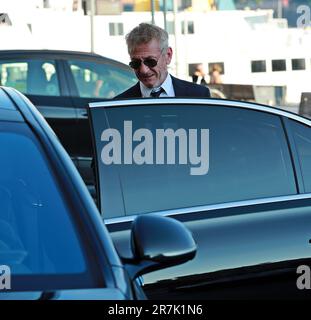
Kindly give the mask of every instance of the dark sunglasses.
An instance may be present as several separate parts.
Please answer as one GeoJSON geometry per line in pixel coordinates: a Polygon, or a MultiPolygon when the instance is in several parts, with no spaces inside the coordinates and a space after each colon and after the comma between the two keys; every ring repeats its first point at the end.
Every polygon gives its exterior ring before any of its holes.
{"type": "Polygon", "coordinates": [[[133,59],[129,64],[130,67],[134,69],[138,69],[141,65],[141,63],[145,63],[143,64],[147,66],[147,67],[152,68],[156,66],[158,62],[156,59],[152,58],[147,58],[142,60],[138,59],[133,59]]]}

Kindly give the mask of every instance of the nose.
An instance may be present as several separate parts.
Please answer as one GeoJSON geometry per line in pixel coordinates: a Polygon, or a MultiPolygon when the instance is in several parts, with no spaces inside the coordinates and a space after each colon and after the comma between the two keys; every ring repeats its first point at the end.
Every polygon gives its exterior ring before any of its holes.
{"type": "Polygon", "coordinates": [[[147,66],[142,62],[138,70],[140,73],[146,73],[150,70],[148,66],[147,66]]]}

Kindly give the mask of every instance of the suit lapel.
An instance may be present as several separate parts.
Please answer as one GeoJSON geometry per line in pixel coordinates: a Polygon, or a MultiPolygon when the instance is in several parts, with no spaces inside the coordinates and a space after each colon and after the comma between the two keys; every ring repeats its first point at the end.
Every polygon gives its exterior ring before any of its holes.
{"type": "Polygon", "coordinates": [[[132,87],[133,90],[131,94],[133,97],[142,97],[142,92],[141,94],[140,85],[138,81],[136,85],[132,87]]]}
{"type": "Polygon", "coordinates": [[[172,82],[175,94],[175,97],[181,97],[186,95],[186,90],[185,92],[186,88],[181,84],[183,83],[176,78],[172,76],[171,75],[172,81],[172,82]]]}

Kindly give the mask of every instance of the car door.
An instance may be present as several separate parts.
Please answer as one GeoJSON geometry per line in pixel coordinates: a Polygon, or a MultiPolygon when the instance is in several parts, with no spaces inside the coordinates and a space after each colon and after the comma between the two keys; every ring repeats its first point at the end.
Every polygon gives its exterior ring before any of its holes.
{"type": "Polygon", "coordinates": [[[17,54],[12,53],[8,56],[1,56],[0,64],[1,84],[6,86],[10,86],[15,88],[26,95],[37,108],[51,126],[76,165],[78,153],[77,147],[76,132],[77,114],[69,95],[68,86],[64,76],[63,66],[61,61],[51,54],[37,53],[29,54],[31,53],[17,54]]]}
{"type": "MultiPolygon", "coordinates": [[[[123,279],[123,274],[118,262],[118,258],[103,226],[96,225],[92,217],[92,210],[88,209],[87,201],[73,201],[78,192],[79,183],[84,185],[79,179],[72,183],[68,183],[68,178],[72,173],[63,174],[65,167],[62,161],[68,157],[62,148],[58,149],[55,143],[52,148],[49,139],[43,134],[42,129],[31,117],[32,129],[24,120],[21,114],[9,106],[8,110],[1,109],[0,134],[0,149],[6,151],[1,154],[0,164],[2,169],[0,180],[0,232],[1,286],[0,295],[0,300],[31,299],[125,299],[128,286],[123,279]],[[112,263],[119,270],[120,290],[119,283],[114,282],[112,263]]],[[[9,98],[1,91],[0,97],[1,101],[9,98]]],[[[16,94],[14,102],[21,103],[22,99],[16,94]]],[[[21,106],[24,111],[26,106],[21,106]]]]}
{"type": "Polygon", "coordinates": [[[192,232],[198,244],[198,253],[194,260],[183,265],[160,271],[144,276],[145,290],[151,298],[182,298],[227,299],[300,297],[306,294],[296,288],[297,266],[310,263],[311,251],[309,241],[311,224],[310,205],[310,194],[303,194],[302,174],[295,158],[295,150],[289,147],[290,139],[284,125],[287,114],[260,106],[217,100],[194,100],[158,99],[92,104],[90,110],[95,142],[100,195],[99,206],[112,237],[121,255],[129,255],[129,228],[134,216],[150,212],[170,216],[184,222],[192,232]],[[174,142],[166,145],[165,156],[175,153],[175,163],[157,163],[157,129],[172,129],[174,142]],[[203,174],[191,175],[191,169],[203,166],[203,150],[207,159],[203,174]],[[130,144],[133,152],[131,161],[124,162],[130,144]],[[199,139],[201,130],[208,130],[208,140],[199,139]],[[193,128],[198,142],[191,146],[190,138],[193,128]],[[143,137],[140,129],[149,130],[151,139],[143,137]],[[142,163],[135,162],[135,152],[141,156],[142,163]],[[187,162],[182,154],[188,149],[187,162]],[[152,141],[152,146],[146,147],[146,140],[152,141]],[[146,151],[154,153],[149,159],[146,151]],[[187,143],[182,142],[184,136],[187,143]]]}
{"type": "Polygon", "coordinates": [[[107,99],[111,99],[131,86],[137,81],[134,74],[130,68],[123,64],[112,60],[101,57],[87,57],[70,55],[64,62],[66,73],[69,83],[70,93],[72,97],[75,108],[76,106],[78,120],[77,122],[76,141],[78,141],[78,151],[79,155],[78,160],[79,165],[78,167],[81,175],[93,194],[94,196],[94,181],[93,170],[91,167],[93,156],[93,148],[91,136],[91,132],[87,112],[88,103],[98,101],[102,101],[107,99]]]}

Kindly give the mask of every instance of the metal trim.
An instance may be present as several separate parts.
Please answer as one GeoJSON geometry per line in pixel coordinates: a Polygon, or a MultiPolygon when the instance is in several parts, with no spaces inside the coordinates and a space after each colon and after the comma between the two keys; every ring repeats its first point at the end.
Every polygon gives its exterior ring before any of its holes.
{"type": "MultiPolygon", "coordinates": [[[[306,194],[298,194],[287,196],[282,196],[266,198],[259,199],[238,201],[232,202],[228,202],[220,204],[215,204],[199,206],[182,208],[157,211],[145,213],[142,214],[154,214],[164,216],[175,216],[189,213],[189,214],[203,211],[207,211],[225,209],[230,208],[243,207],[251,205],[256,205],[272,203],[288,201],[301,200],[311,198],[311,192],[306,194]]],[[[105,224],[109,225],[111,224],[129,222],[133,221],[138,215],[134,215],[120,217],[104,219],[105,224]]]]}
{"type": "Polygon", "coordinates": [[[228,100],[216,99],[201,99],[167,98],[156,99],[146,98],[138,98],[140,99],[118,100],[110,100],[106,101],[89,103],[89,108],[99,108],[124,107],[135,106],[158,105],[176,104],[183,105],[188,105],[190,104],[212,106],[226,106],[242,108],[265,112],[277,115],[286,117],[300,122],[305,124],[311,127],[311,120],[290,112],[285,110],[258,104],[246,102],[228,100]]]}

